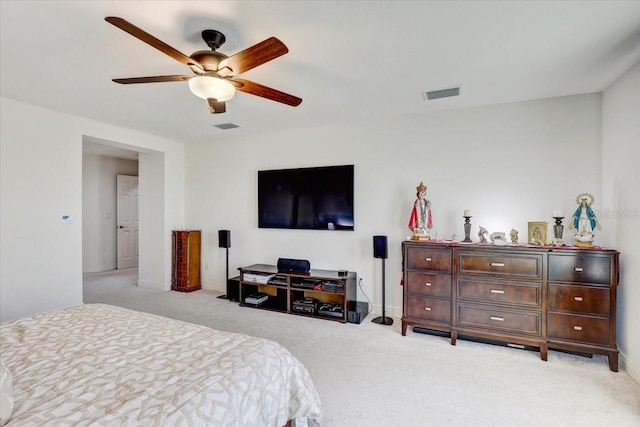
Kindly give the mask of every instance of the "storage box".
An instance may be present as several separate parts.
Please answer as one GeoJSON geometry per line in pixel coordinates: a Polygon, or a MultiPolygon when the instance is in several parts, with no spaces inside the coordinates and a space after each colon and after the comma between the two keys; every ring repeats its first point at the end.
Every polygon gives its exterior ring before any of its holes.
{"type": "Polygon", "coordinates": [[[347,319],[349,323],[354,323],[359,324],[365,319],[369,312],[369,304],[366,302],[362,302],[350,301],[348,304],[348,317],[347,319]]]}

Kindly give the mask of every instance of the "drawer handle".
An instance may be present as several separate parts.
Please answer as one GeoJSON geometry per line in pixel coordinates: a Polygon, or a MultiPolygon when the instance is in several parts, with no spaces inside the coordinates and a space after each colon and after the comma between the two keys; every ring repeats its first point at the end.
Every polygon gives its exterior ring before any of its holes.
{"type": "Polygon", "coordinates": [[[427,311],[431,311],[432,310],[431,307],[425,307],[426,312],[427,311]]]}
{"type": "Polygon", "coordinates": [[[493,267],[504,267],[505,265],[504,263],[492,262],[489,264],[493,267]]]}
{"type": "Polygon", "coordinates": [[[574,324],[573,329],[577,331],[581,331],[584,329],[580,326],[575,325],[574,324]]]}
{"type": "Polygon", "coordinates": [[[490,292],[496,294],[504,294],[504,290],[491,289],[490,292]]]}
{"type": "Polygon", "coordinates": [[[492,320],[499,321],[504,321],[504,318],[502,317],[494,316],[490,316],[491,321],[492,320]]]}
{"type": "Polygon", "coordinates": [[[431,259],[433,258],[427,257],[426,256],[425,261],[430,262],[433,260],[431,259]]]}
{"type": "Polygon", "coordinates": [[[583,268],[581,267],[575,267],[574,270],[576,272],[583,272],[583,268]]]}
{"type": "Polygon", "coordinates": [[[431,285],[432,287],[432,283],[428,282],[426,282],[425,285],[426,286],[430,287],[431,285]]]}
{"type": "Polygon", "coordinates": [[[580,302],[584,301],[583,300],[583,297],[579,296],[574,297],[574,300],[580,302]]]}

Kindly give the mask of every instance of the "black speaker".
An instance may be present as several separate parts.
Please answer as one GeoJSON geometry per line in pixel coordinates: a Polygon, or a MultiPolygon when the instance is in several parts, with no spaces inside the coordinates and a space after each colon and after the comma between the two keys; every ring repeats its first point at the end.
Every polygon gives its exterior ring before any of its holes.
{"type": "Polygon", "coordinates": [[[219,247],[222,248],[227,248],[231,247],[230,236],[230,230],[219,230],[218,233],[219,243],[219,247]]]}
{"type": "Polygon", "coordinates": [[[383,236],[379,235],[380,236],[373,236],[373,252],[374,258],[381,258],[385,259],[388,258],[387,236],[383,236]]]}
{"type": "Polygon", "coordinates": [[[307,260],[297,259],[279,258],[277,262],[277,267],[278,271],[284,273],[288,272],[297,273],[309,273],[310,269],[310,262],[307,260]]]}
{"type": "MultiPolygon", "coordinates": [[[[234,301],[234,294],[232,288],[232,282],[229,278],[229,247],[231,246],[230,235],[230,230],[218,230],[219,246],[221,248],[225,248],[226,250],[226,295],[222,295],[217,298],[224,299],[228,299],[234,301]]],[[[239,301],[239,297],[235,297],[235,300],[239,301]]]]}
{"type": "Polygon", "coordinates": [[[382,258],[382,316],[376,318],[371,321],[374,323],[385,325],[393,325],[393,319],[389,317],[386,317],[385,306],[386,306],[385,297],[385,260],[388,256],[387,240],[387,236],[377,235],[379,236],[373,236],[373,246],[374,258],[382,258]]]}

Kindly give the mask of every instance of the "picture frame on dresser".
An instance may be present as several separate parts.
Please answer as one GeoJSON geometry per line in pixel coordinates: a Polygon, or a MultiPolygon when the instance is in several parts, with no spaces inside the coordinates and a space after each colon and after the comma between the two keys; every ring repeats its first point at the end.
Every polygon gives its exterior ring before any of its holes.
{"type": "Polygon", "coordinates": [[[528,222],[528,238],[527,243],[531,245],[540,246],[546,246],[548,243],[548,222],[540,221],[535,222],[528,222]]]}

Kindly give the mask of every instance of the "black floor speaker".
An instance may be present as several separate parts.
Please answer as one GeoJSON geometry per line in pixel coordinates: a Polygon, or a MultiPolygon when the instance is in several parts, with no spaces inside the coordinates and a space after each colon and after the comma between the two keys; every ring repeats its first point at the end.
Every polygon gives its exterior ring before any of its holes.
{"type": "Polygon", "coordinates": [[[393,325],[393,319],[386,316],[386,304],[385,297],[386,293],[385,284],[385,260],[388,256],[387,241],[387,236],[377,235],[373,237],[373,254],[375,258],[380,258],[382,261],[382,316],[374,318],[372,322],[377,324],[386,325],[393,325]]]}
{"type": "MultiPolygon", "coordinates": [[[[226,289],[227,294],[217,297],[220,299],[226,299],[233,300],[230,296],[230,289],[229,282],[230,284],[229,273],[229,249],[231,245],[230,236],[230,230],[218,230],[219,248],[225,248],[226,252],[226,289]]],[[[239,300],[239,296],[237,296],[235,300],[239,300]]]]}

